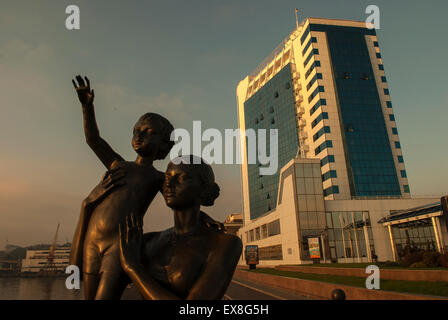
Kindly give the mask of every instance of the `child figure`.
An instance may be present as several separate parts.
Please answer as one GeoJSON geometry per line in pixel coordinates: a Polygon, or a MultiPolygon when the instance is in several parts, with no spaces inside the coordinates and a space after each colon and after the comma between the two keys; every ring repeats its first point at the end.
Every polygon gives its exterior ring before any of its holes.
{"type": "Polygon", "coordinates": [[[129,281],[120,264],[119,223],[133,212],[141,222],[147,209],[157,193],[161,190],[164,179],[164,174],[153,167],[153,160],[165,159],[174,144],[170,139],[171,132],[175,129],[166,118],[154,113],[148,113],[142,116],[134,126],[132,145],[138,156],[134,162],[126,161],[111,148],[108,143],[100,137],[94,114],[94,91],[90,89],[90,83],[87,77],[76,76],[77,83],[72,80],[82,106],[86,142],[95,153],[108,170],[103,179],[83,202],[81,210],[81,214],[72,244],[70,264],[76,265],[82,270],[85,299],[119,299],[129,281]]]}

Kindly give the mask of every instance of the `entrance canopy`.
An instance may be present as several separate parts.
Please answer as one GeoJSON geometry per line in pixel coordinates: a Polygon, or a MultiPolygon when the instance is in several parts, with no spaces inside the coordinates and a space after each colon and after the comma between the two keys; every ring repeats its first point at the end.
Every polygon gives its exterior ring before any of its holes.
{"type": "Polygon", "coordinates": [[[443,212],[442,207],[440,202],[434,203],[418,207],[404,210],[391,211],[391,214],[379,220],[378,223],[384,224],[382,226],[395,225],[403,225],[407,227],[416,226],[428,223],[432,217],[442,216],[443,212]]]}

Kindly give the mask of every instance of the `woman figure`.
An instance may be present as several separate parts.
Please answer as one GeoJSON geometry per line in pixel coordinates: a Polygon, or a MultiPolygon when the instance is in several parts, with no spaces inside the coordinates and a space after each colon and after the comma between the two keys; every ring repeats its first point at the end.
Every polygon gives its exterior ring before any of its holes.
{"type": "Polygon", "coordinates": [[[132,214],[123,221],[120,226],[120,258],[123,269],[128,275],[145,299],[222,299],[231,280],[242,251],[242,242],[238,237],[224,233],[222,229],[215,224],[206,223],[201,217],[205,214],[199,210],[201,205],[211,206],[219,195],[219,187],[214,181],[214,175],[211,167],[200,158],[200,164],[193,164],[193,155],[182,161],[170,162],[166,171],[162,192],[167,205],[174,211],[174,227],[161,232],[152,232],[143,235],[141,219],[136,215],[132,214]]]}

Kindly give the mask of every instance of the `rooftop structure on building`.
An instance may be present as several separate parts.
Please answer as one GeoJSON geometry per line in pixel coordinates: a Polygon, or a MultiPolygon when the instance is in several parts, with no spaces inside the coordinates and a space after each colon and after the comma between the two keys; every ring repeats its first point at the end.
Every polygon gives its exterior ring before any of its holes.
{"type": "Polygon", "coordinates": [[[226,232],[232,234],[236,235],[240,227],[242,227],[243,223],[243,215],[240,213],[232,213],[234,214],[229,214],[224,222],[224,225],[226,229],[226,232]]]}

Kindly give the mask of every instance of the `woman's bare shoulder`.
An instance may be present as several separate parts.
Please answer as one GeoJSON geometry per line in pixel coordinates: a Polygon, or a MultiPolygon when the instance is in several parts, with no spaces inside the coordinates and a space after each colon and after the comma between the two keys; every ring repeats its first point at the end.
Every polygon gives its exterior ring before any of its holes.
{"type": "Polygon", "coordinates": [[[232,234],[229,234],[223,231],[219,230],[212,231],[213,235],[211,241],[212,239],[213,246],[218,250],[216,251],[226,255],[233,253],[237,254],[237,255],[241,254],[242,250],[242,243],[241,239],[237,236],[232,234]]]}

